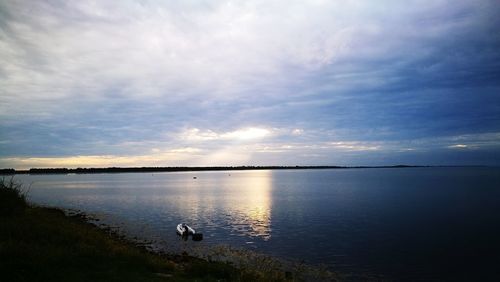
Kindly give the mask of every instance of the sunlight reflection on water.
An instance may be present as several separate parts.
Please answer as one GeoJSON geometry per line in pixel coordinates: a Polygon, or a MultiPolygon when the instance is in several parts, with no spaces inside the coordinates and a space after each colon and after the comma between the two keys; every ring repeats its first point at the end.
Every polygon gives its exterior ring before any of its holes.
{"type": "Polygon", "coordinates": [[[139,174],[61,175],[40,175],[24,176],[29,183],[33,183],[32,188],[31,199],[37,203],[81,210],[92,213],[103,213],[114,218],[119,218],[123,221],[137,222],[131,225],[143,224],[156,226],[159,231],[166,233],[178,222],[186,222],[206,232],[208,236],[222,243],[227,241],[227,236],[246,238],[244,242],[249,243],[255,240],[268,241],[271,237],[272,185],[272,171],[253,171],[251,172],[207,172],[139,174]],[[198,176],[194,180],[193,175],[198,176]]]}

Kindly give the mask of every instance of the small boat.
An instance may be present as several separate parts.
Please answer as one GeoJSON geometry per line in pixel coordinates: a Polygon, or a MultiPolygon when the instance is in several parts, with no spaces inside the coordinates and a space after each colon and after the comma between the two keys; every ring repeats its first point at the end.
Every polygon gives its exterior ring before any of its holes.
{"type": "Polygon", "coordinates": [[[189,226],[183,223],[181,223],[177,225],[177,232],[179,235],[186,236],[196,234],[195,230],[189,226]]]}
{"type": "Polygon", "coordinates": [[[199,233],[196,233],[196,231],[185,223],[180,223],[179,225],[178,223],[176,230],[177,234],[182,236],[186,238],[190,235],[192,235],[192,239],[195,241],[201,241],[203,238],[203,234],[199,233]]]}

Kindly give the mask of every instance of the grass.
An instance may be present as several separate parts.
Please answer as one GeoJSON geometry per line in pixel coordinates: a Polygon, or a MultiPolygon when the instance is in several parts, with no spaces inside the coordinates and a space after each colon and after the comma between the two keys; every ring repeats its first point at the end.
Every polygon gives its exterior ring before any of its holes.
{"type": "Polygon", "coordinates": [[[83,216],[66,216],[62,210],[30,205],[26,200],[27,189],[12,179],[2,178],[0,185],[0,281],[7,281],[257,281],[279,281],[286,280],[286,273],[261,273],[255,270],[243,270],[222,262],[213,262],[186,256],[170,256],[153,253],[122,238],[115,233],[101,229],[87,222],[83,216]]]}

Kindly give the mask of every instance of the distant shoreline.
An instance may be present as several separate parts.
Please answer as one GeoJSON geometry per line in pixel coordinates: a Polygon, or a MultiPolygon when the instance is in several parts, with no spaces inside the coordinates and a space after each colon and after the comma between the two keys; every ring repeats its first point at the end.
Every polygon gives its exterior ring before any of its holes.
{"type": "Polygon", "coordinates": [[[254,170],[273,170],[326,169],[352,169],[375,168],[407,168],[430,167],[485,167],[483,166],[441,166],[419,165],[391,165],[389,166],[221,166],[199,167],[118,167],[96,168],[32,168],[28,170],[4,169],[0,169],[0,175],[29,174],[84,174],[107,173],[133,173],[156,172],[178,172],[201,171],[231,171],[254,170]]]}

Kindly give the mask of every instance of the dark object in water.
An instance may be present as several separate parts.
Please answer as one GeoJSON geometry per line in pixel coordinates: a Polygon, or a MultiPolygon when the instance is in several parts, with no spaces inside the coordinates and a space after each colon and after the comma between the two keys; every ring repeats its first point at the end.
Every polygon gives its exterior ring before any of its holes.
{"type": "Polygon", "coordinates": [[[181,223],[177,225],[177,229],[176,230],[177,234],[182,236],[186,236],[190,235],[195,234],[195,230],[187,225],[183,223],[181,223]]]}
{"type": "Polygon", "coordinates": [[[201,233],[196,233],[192,235],[193,242],[194,241],[201,241],[203,238],[203,234],[201,233]]]}
{"type": "Polygon", "coordinates": [[[178,223],[176,230],[177,234],[182,236],[186,241],[189,235],[192,235],[192,239],[195,241],[200,241],[203,239],[203,235],[200,233],[196,233],[196,231],[185,223],[180,223],[179,225],[178,223]]]}

